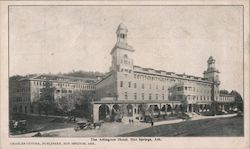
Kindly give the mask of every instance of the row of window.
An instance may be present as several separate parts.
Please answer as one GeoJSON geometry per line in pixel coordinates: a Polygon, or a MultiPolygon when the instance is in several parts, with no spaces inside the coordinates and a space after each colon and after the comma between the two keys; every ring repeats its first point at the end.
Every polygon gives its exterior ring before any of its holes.
{"type": "Polygon", "coordinates": [[[62,90],[56,90],[56,93],[72,93],[74,91],[70,90],[66,90],[64,89],[62,90]]]}
{"type": "MultiPolygon", "coordinates": [[[[64,87],[69,87],[70,86],[74,88],[91,89],[95,89],[95,86],[93,85],[85,85],[75,84],[61,83],[54,83],[53,86],[64,87]]],[[[46,82],[44,82],[34,81],[34,85],[39,86],[45,86],[46,84],[46,82]]]]}
{"type": "MultiPolygon", "coordinates": [[[[127,82],[126,87],[127,86],[129,88],[131,88],[133,83],[133,87],[133,88],[137,88],[137,83],[127,82]]],[[[120,87],[125,87],[125,84],[126,82],[120,81],[120,87]]],[[[143,89],[145,88],[145,84],[143,82],[141,85],[142,90],[143,89]]],[[[150,83],[149,85],[149,89],[152,89],[152,85],[150,83]]],[[[156,84],[155,89],[159,89],[159,85],[157,85],[156,84]]],[[[161,86],[161,89],[164,90],[164,86],[161,86]]]]}
{"type": "Polygon", "coordinates": [[[119,71],[123,72],[123,71],[127,73],[131,73],[133,71],[129,69],[122,69],[119,71]]]}
{"type": "Polygon", "coordinates": [[[223,101],[233,101],[235,99],[232,97],[220,97],[220,100],[223,101]]]}
{"type": "Polygon", "coordinates": [[[175,82],[175,79],[173,78],[157,77],[153,76],[155,77],[149,75],[135,74],[134,73],[134,78],[137,79],[141,80],[145,80],[160,81],[171,81],[175,82]]]}
{"type": "Polygon", "coordinates": [[[211,100],[210,96],[187,96],[187,100],[209,100],[207,101],[211,100]]]}
{"type": "Polygon", "coordinates": [[[30,101],[30,98],[28,97],[22,97],[24,98],[20,97],[17,97],[16,100],[16,102],[19,102],[30,101]]]}
{"type": "MultiPolygon", "coordinates": [[[[164,94],[163,93],[160,98],[160,95],[156,94],[155,95],[155,100],[159,100],[161,98],[163,101],[165,98],[164,94]]],[[[151,93],[147,94],[149,95],[148,98],[148,100],[152,100],[153,96],[152,98],[153,95],[151,93]]],[[[128,99],[128,92],[124,92],[124,98],[127,99],[128,99]]],[[[138,97],[136,96],[138,96],[137,93],[134,93],[133,96],[134,96],[134,100],[137,100],[138,97]]],[[[145,100],[145,94],[143,93],[141,93],[141,99],[144,100],[145,100]]]]}
{"type": "Polygon", "coordinates": [[[45,86],[46,82],[36,81],[35,82],[34,80],[33,85],[38,86],[45,86]]]}
{"type": "MultiPolygon", "coordinates": [[[[19,108],[15,105],[13,108],[13,112],[18,112],[22,113],[23,111],[23,106],[21,105],[20,104],[19,108]]],[[[28,113],[28,109],[27,106],[24,106],[24,112],[27,113],[28,113]]],[[[33,113],[33,106],[30,107],[31,113],[33,113]]]]}
{"type": "Polygon", "coordinates": [[[177,91],[181,91],[185,90],[186,91],[190,91],[204,93],[208,93],[209,94],[211,90],[209,89],[204,89],[204,90],[197,88],[197,89],[194,87],[180,86],[182,87],[177,87],[177,91]]]}
{"type": "MultiPolygon", "coordinates": [[[[178,79],[174,78],[161,77],[148,75],[140,74],[134,74],[134,78],[136,79],[143,80],[160,81],[176,82],[176,81],[180,83],[183,82],[187,82],[187,80],[178,79]]],[[[206,86],[210,86],[210,84],[203,83],[199,82],[195,82],[198,84],[196,85],[206,86]]]]}
{"type": "Polygon", "coordinates": [[[125,59],[121,59],[121,64],[129,65],[132,64],[132,61],[125,59]]]}
{"type": "Polygon", "coordinates": [[[117,36],[119,39],[119,37],[123,39],[127,36],[124,34],[118,34],[117,36]]]}

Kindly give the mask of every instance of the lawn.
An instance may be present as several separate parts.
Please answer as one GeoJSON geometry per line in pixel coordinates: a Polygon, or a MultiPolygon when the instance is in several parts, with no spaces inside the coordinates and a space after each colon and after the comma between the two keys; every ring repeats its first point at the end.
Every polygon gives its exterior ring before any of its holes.
{"type": "Polygon", "coordinates": [[[169,124],[157,126],[152,127],[137,131],[125,134],[120,135],[120,136],[127,137],[141,137],[168,136],[170,137],[175,136],[210,136],[210,137],[217,136],[244,136],[244,126],[243,117],[238,116],[234,116],[236,117],[224,118],[207,119],[201,120],[187,121],[179,123],[173,124],[169,124]]]}

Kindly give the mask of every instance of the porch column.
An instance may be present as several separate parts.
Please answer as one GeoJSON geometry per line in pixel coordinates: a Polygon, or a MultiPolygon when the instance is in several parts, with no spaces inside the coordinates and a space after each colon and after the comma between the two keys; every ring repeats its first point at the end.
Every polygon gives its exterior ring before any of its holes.
{"type": "Polygon", "coordinates": [[[168,116],[167,112],[168,110],[168,105],[166,103],[165,108],[165,115],[168,116]]]}
{"type": "Polygon", "coordinates": [[[223,103],[222,106],[222,111],[225,111],[225,108],[223,103]]]}
{"type": "Polygon", "coordinates": [[[93,109],[92,108],[93,111],[92,116],[93,122],[95,122],[99,121],[99,110],[100,104],[94,104],[92,105],[93,109]]]}
{"type": "Polygon", "coordinates": [[[107,104],[107,105],[109,108],[109,115],[111,119],[112,115],[113,104],[107,104]]]}

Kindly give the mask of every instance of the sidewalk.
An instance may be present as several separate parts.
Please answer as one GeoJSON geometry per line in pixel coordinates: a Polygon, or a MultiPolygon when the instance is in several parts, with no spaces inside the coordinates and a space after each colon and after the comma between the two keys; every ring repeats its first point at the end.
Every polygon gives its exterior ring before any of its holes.
{"type": "MultiPolygon", "coordinates": [[[[187,121],[199,120],[204,119],[206,119],[219,118],[232,117],[238,115],[235,113],[233,114],[222,115],[208,116],[202,116],[200,115],[196,117],[194,117],[187,121]]],[[[185,120],[178,119],[176,120],[170,120],[166,121],[154,122],[154,126],[169,124],[178,123],[182,122],[185,120]]]]}

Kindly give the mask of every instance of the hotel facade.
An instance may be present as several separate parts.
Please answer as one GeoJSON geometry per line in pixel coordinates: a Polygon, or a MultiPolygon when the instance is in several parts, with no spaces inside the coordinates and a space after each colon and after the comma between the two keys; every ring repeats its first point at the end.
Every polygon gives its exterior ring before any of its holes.
{"type": "MultiPolygon", "coordinates": [[[[203,78],[185,74],[177,74],[173,72],[169,72],[162,70],[157,70],[150,68],[145,68],[135,65],[133,57],[135,49],[127,43],[128,34],[128,30],[126,26],[121,23],[116,30],[117,39],[116,43],[110,53],[112,58],[110,71],[103,76],[94,79],[69,77],[62,76],[42,75],[24,79],[20,79],[15,82],[19,85],[10,84],[10,110],[15,113],[36,113],[38,109],[33,107],[33,103],[40,100],[39,96],[40,90],[45,87],[44,83],[49,81],[55,89],[53,93],[55,100],[66,94],[70,95],[80,90],[89,91],[93,91],[95,96],[91,101],[92,108],[91,115],[92,121],[98,121],[110,117],[120,111],[122,111],[124,119],[129,118],[136,120],[143,120],[142,109],[147,109],[151,108],[159,113],[173,111],[178,108],[183,109],[188,113],[195,112],[210,111],[214,102],[219,103],[221,110],[225,110],[224,105],[235,101],[234,96],[227,94],[220,94],[220,89],[219,70],[216,69],[215,60],[211,55],[207,61],[207,68],[203,73],[203,78]],[[21,93],[16,90],[21,91],[21,93]]],[[[70,101],[72,96],[67,96],[70,101]]]]}

